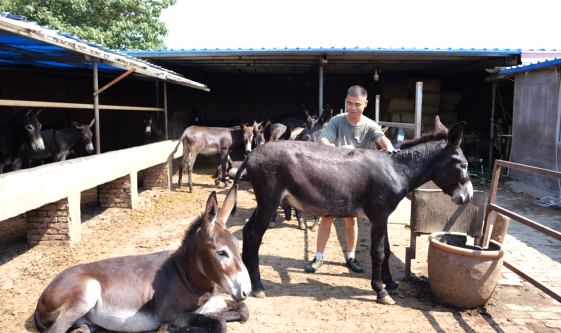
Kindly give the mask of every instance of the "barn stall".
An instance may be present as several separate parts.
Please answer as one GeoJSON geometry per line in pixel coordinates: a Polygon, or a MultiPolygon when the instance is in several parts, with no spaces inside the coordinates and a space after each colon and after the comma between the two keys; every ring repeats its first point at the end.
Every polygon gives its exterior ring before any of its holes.
{"type": "MultiPolygon", "coordinates": [[[[434,116],[438,114],[447,126],[463,119],[468,122],[467,133],[474,137],[469,148],[474,161],[480,159],[488,160],[492,93],[492,83],[484,80],[488,74],[485,69],[514,65],[540,55],[520,50],[478,49],[463,49],[354,48],[289,48],[267,49],[227,49],[127,51],[129,55],[149,59],[153,62],[200,80],[204,79],[214,90],[209,94],[196,96],[182,95],[192,107],[198,109],[205,120],[220,119],[249,122],[259,117],[297,114],[301,104],[306,104],[313,113],[318,114],[328,103],[336,114],[344,110],[345,89],[355,84],[363,85],[369,92],[371,101],[365,113],[374,118],[374,95],[380,95],[380,120],[388,122],[413,123],[415,110],[416,82],[423,81],[422,112],[423,133],[434,129],[434,116]]],[[[500,84],[500,92],[506,110],[512,110],[512,86],[508,81],[500,84]]],[[[408,138],[413,137],[413,129],[404,131],[408,138]]],[[[389,136],[396,135],[390,128],[389,136]]]]}
{"type": "Polygon", "coordinates": [[[206,85],[193,81],[166,69],[126,55],[26,21],[24,17],[2,13],[0,17],[0,121],[7,122],[14,113],[25,107],[45,109],[39,117],[41,124],[57,129],[59,124],[68,125],[74,120],[88,123],[95,119],[94,144],[96,155],[82,157],[0,175],[0,221],[26,213],[28,244],[56,242],[76,242],[80,240],[80,196],[84,191],[94,188],[101,207],[134,208],[137,195],[137,174],[143,170],[144,186],[170,188],[173,160],[180,155],[172,153],[178,142],[167,141],[144,145],[142,118],[142,112],[155,112],[166,121],[166,136],[167,140],[168,101],[173,95],[167,93],[167,82],[177,87],[194,88],[205,93],[210,90],[206,85]]]}

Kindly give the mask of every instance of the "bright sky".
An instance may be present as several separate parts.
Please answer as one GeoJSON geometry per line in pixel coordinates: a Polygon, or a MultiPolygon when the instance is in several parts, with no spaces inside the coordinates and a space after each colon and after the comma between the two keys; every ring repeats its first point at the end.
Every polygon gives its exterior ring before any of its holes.
{"type": "Polygon", "coordinates": [[[534,0],[530,1],[510,0],[441,0],[407,1],[391,0],[382,1],[370,0],[332,1],[286,0],[278,1],[256,0],[178,0],[177,4],[163,11],[161,18],[166,24],[170,32],[165,41],[168,47],[174,49],[232,48],[337,47],[377,47],[482,48],[561,49],[561,0],[534,0]]]}

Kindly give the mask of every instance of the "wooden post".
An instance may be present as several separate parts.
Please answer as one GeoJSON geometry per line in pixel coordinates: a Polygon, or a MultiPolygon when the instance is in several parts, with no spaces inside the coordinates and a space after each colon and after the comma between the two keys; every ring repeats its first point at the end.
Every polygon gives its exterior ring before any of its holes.
{"type": "Polygon", "coordinates": [[[494,139],[493,135],[494,129],[494,120],[495,104],[496,94],[497,80],[493,80],[492,91],[492,112],[490,122],[491,120],[490,133],[490,137],[489,158],[489,162],[488,167],[490,170],[493,166],[493,155],[494,139]]]}
{"type": "Polygon", "coordinates": [[[500,165],[495,164],[492,175],[491,185],[489,191],[489,195],[484,224],[484,229],[482,239],[482,243],[481,245],[484,249],[488,247],[489,237],[489,232],[491,224],[491,219],[493,211],[491,209],[490,204],[495,204],[496,196],[501,169],[500,165]]]}
{"type": "MultiPolygon", "coordinates": [[[[94,98],[94,104],[95,124],[95,128],[96,144],[95,146],[96,154],[100,154],[100,131],[99,108],[99,95],[95,95],[94,98]]],[[[94,93],[98,91],[98,67],[97,62],[93,62],[94,89],[94,93]]]]}
{"type": "Polygon", "coordinates": [[[510,218],[504,215],[497,212],[495,212],[495,217],[492,230],[490,239],[498,242],[502,244],[503,244],[506,236],[510,219],[510,218]]]}
{"type": "Polygon", "coordinates": [[[165,127],[165,140],[168,140],[168,122],[167,103],[167,89],[166,82],[163,83],[164,99],[164,109],[165,127]]]}

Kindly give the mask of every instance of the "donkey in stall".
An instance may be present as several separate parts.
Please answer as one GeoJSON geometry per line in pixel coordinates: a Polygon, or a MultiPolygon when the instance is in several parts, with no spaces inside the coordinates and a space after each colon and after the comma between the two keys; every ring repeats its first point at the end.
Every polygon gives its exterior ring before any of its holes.
{"type": "Polygon", "coordinates": [[[100,329],[125,332],[153,331],[165,326],[169,332],[227,332],[226,321],[246,321],[249,316],[248,308],[242,301],[247,298],[251,290],[251,284],[248,273],[240,257],[238,240],[228,231],[225,224],[236,202],[237,186],[233,186],[229,191],[219,213],[215,191],[210,195],[204,212],[191,219],[180,247],[175,251],[166,251],[150,254],[112,258],[67,268],[54,278],[39,298],[34,317],[36,328],[42,333],[64,333],[71,328],[73,333],[95,332],[100,329]],[[226,300],[219,297],[220,289],[227,291],[235,301],[226,300]],[[53,322],[48,329],[43,321],[53,322]]]}
{"type": "Polygon", "coordinates": [[[41,152],[45,150],[45,146],[40,131],[42,126],[39,122],[36,117],[42,110],[35,111],[31,110],[22,110],[17,113],[6,123],[0,125],[0,175],[4,167],[11,164],[14,171],[19,170],[21,167],[23,157],[21,148],[24,143],[28,144],[35,152],[41,152]]]}
{"type": "Polygon", "coordinates": [[[29,158],[29,165],[31,165],[32,160],[41,160],[51,158],[51,162],[66,161],[67,154],[72,146],[80,142],[84,144],[86,151],[90,154],[94,152],[94,147],[92,141],[93,134],[90,128],[92,127],[95,122],[95,118],[88,124],[83,124],[72,121],[72,126],[57,130],[58,129],[51,129],[41,130],[41,134],[46,148],[43,152],[39,153],[35,152],[29,145],[25,144],[23,146],[25,156],[29,158]]]}
{"type": "Polygon", "coordinates": [[[179,177],[178,186],[181,187],[182,183],[182,171],[186,160],[188,159],[188,184],[191,193],[193,191],[192,178],[193,167],[198,154],[208,155],[221,154],[222,174],[221,181],[226,185],[226,165],[229,158],[229,154],[234,148],[243,143],[245,147],[245,154],[251,153],[251,147],[253,139],[253,126],[247,126],[243,124],[232,128],[209,127],[191,126],[186,129],[181,136],[178,143],[171,156],[173,156],[182,142],[183,146],[183,156],[179,166],[179,177]]]}
{"type": "Polygon", "coordinates": [[[256,149],[246,158],[238,170],[234,184],[238,184],[238,176],[246,169],[256,197],[257,207],[243,229],[243,260],[250,273],[254,294],[258,297],[264,297],[264,288],[261,282],[259,270],[259,249],[270,218],[281,202],[285,201],[297,209],[312,215],[338,218],[351,217],[364,217],[370,220],[372,275],[371,287],[377,292],[378,302],[385,304],[394,304],[382,282],[390,292],[397,292],[399,286],[392,280],[388,262],[390,251],[387,233],[388,217],[408,192],[431,180],[458,204],[464,204],[472,200],[473,190],[467,171],[468,163],[460,147],[465,122],[457,123],[448,131],[436,115],[435,126],[438,132],[426,134],[417,139],[402,143],[399,153],[366,149],[346,149],[311,143],[288,141],[272,142],[256,149]]]}
{"type": "MultiPolygon", "coordinates": [[[[155,142],[161,141],[165,140],[165,119],[154,119],[153,115],[145,112],[143,121],[145,130],[145,135],[151,139],[155,142]]],[[[172,140],[175,139],[179,139],[183,132],[187,126],[183,121],[177,119],[173,119],[168,121],[168,139],[172,140]]]]}

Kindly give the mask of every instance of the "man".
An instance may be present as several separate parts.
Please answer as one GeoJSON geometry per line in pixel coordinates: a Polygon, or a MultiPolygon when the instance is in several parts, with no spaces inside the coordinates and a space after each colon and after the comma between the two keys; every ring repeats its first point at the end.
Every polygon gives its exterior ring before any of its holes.
{"type": "MultiPolygon", "coordinates": [[[[369,149],[373,141],[377,143],[382,149],[391,152],[399,152],[399,149],[395,149],[390,140],[386,138],[379,125],[372,120],[363,115],[364,110],[368,103],[367,96],[367,91],[361,86],[356,85],[349,88],[347,92],[346,103],[347,113],[338,115],[332,118],[322,132],[320,136],[320,143],[333,146],[351,146],[355,148],[360,148],[369,149]]],[[[355,259],[355,251],[357,242],[358,230],[356,217],[346,217],[345,236],[347,244],[347,250],[346,263],[352,271],[360,273],[363,272],[363,266],[355,259]]],[[[334,218],[322,217],[319,226],[317,238],[317,252],[313,260],[305,268],[307,272],[314,273],[323,263],[323,253],[329,237],[334,218]]]]}

